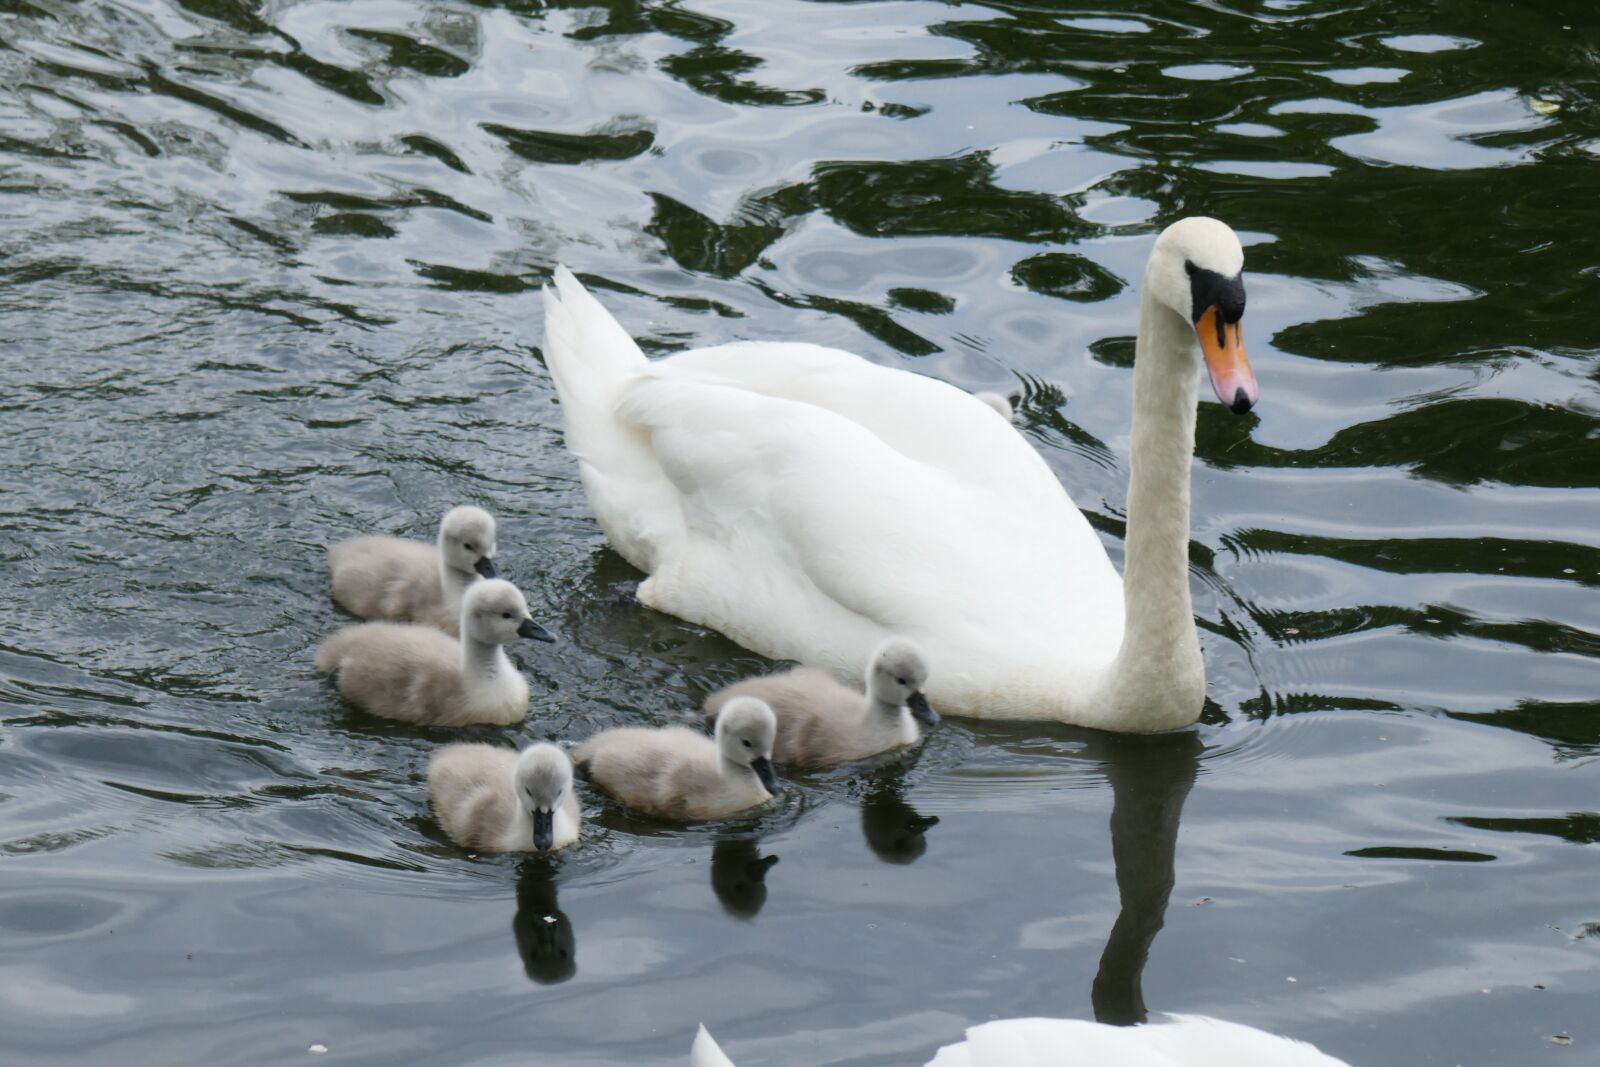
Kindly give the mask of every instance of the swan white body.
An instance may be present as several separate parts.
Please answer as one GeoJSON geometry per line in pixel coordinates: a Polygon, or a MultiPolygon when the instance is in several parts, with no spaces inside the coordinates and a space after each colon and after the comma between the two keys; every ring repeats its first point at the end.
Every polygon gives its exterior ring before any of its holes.
{"type": "Polygon", "coordinates": [[[444,745],[429,759],[428,792],[430,803],[449,836],[460,846],[494,852],[549,851],[561,848],[579,839],[581,812],[574,789],[572,762],[565,752],[551,743],[534,744],[521,752],[480,742],[444,745]],[[548,834],[548,844],[539,845],[539,834],[548,834]]]}
{"type": "MultiPolygon", "coordinates": [[[[926,1067],[1350,1067],[1346,1062],[1323,1053],[1308,1044],[1238,1024],[1201,1016],[1169,1015],[1166,1022],[1134,1027],[1121,1027],[1080,1020],[1029,1018],[1001,1020],[968,1028],[965,1041],[941,1048],[926,1067]]],[[[691,1067],[734,1067],[702,1024],[691,1051],[691,1067]]]]}
{"type": "Polygon", "coordinates": [[[847,352],[801,343],[734,343],[649,361],[623,329],[564,267],[546,290],[546,361],[562,400],[568,448],[577,458],[590,505],[614,549],[650,577],[638,588],[641,603],[720,631],[757,652],[857,679],[872,650],[894,633],[912,639],[939,668],[927,696],[946,712],[982,717],[1056,719],[1109,729],[1149,731],[1187,726],[1202,710],[1204,674],[1190,603],[1187,568],[1189,483],[1200,360],[1186,263],[1238,283],[1243,251],[1231,230],[1213,219],[1176,222],[1158,240],[1147,270],[1136,359],[1133,471],[1129,494],[1128,593],[1094,531],[1029,441],[980,399],[935,379],[876,365],[847,352]]]}
{"type": "Polygon", "coordinates": [[[339,542],[327,550],[334,601],[360,618],[415,622],[430,625],[452,635],[458,635],[461,603],[466,589],[481,577],[495,577],[496,527],[493,517],[478,507],[462,506],[451,509],[441,520],[435,545],[389,536],[366,536],[339,542]]]}
{"type": "Polygon", "coordinates": [[[459,641],[427,625],[378,622],[343,627],[324,641],[314,655],[317,671],[333,676],[341,694],[367,712],[384,717],[428,725],[509,724],[523,720],[529,704],[529,686],[501,646],[521,636],[553,641],[530,617],[524,597],[510,582],[489,578],[471,586],[463,599],[459,641]]]}

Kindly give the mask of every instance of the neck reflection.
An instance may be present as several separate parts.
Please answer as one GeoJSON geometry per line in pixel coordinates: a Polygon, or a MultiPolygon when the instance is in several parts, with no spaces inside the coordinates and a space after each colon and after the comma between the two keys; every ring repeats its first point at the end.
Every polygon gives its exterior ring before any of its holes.
{"type": "Polygon", "coordinates": [[[1196,779],[1203,744],[1195,731],[1162,735],[1100,735],[1090,740],[1084,756],[1101,760],[1114,793],[1110,832],[1120,909],[1101,957],[1091,993],[1095,1021],[1117,1025],[1144,1023],[1148,1015],[1142,991],[1142,974],[1154,939],[1161,928],[1175,878],[1175,852],[1182,807],[1196,779]]]}

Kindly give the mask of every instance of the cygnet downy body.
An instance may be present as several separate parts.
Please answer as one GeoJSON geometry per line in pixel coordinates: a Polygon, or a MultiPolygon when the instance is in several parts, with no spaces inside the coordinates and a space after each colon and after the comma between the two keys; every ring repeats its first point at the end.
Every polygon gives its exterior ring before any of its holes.
{"type": "Polygon", "coordinates": [[[741,697],[758,697],[771,707],[779,724],[772,758],[778,763],[814,767],[850,761],[917,743],[922,737],[921,725],[934,726],[940,719],[921,691],[928,678],[927,664],[917,647],[905,639],[892,638],[876,649],[867,667],[867,692],[863,694],[844,685],[822,670],[800,667],[772,675],[742,680],[709,696],[703,704],[708,718],[716,718],[731,700],[741,697]]]}
{"type": "Polygon", "coordinates": [[[572,763],[565,751],[551,743],[537,743],[520,752],[490,744],[464,743],[443,746],[431,757],[428,768],[428,796],[436,816],[451,838],[463,847],[492,852],[533,851],[545,852],[561,848],[579,839],[581,812],[574,788],[572,763]]]}
{"type": "Polygon", "coordinates": [[[521,637],[553,642],[554,638],[532,620],[522,594],[509,582],[491,578],[472,585],[462,600],[460,641],[426,625],[387,622],[365,623],[343,628],[321,643],[314,661],[319,671],[333,676],[342,695],[363,709],[379,716],[427,725],[512,724],[525,716],[529,699],[528,684],[508,658],[502,646],[521,637]]]}
{"type": "Polygon", "coordinates": [[[497,577],[493,561],[496,551],[496,524],[492,516],[478,507],[462,506],[448,511],[441,521],[435,545],[389,536],[365,536],[337,543],[327,551],[334,600],[345,609],[362,618],[423,623],[457,636],[461,603],[465,590],[479,579],[497,577]]]}
{"type": "Polygon", "coordinates": [[[714,819],[753,807],[769,801],[780,788],[771,761],[776,722],[771,709],[759,699],[743,698],[729,702],[723,709],[712,738],[682,725],[659,728],[627,727],[604,730],[579,746],[574,754],[576,762],[600,788],[636,811],[666,818],[684,820],[714,819]]]}

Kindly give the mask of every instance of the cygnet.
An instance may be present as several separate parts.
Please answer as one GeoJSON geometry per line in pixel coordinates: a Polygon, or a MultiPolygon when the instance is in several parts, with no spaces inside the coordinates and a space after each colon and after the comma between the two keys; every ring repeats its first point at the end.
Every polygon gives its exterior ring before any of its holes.
{"type": "Polygon", "coordinates": [[[453,635],[458,634],[461,599],[466,589],[480,578],[495,578],[496,520],[480,507],[460,506],[448,511],[440,522],[436,545],[388,536],[365,536],[338,543],[327,550],[334,600],[343,607],[361,618],[426,623],[453,635]]]}
{"type": "Polygon", "coordinates": [[[425,625],[381,622],[347,626],[326,639],[316,652],[315,665],[320,672],[334,676],[341,694],[374,715],[426,725],[509,724],[522,720],[529,706],[528,684],[506,655],[502,646],[520,637],[552,642],[555,638],[532,620],[522,594],[509,582],[492,578],[471,585],[462,601],[459,641],[425,625]]]}
{"type": "Polygon", "coordinates": [[[780,788],[771,761],[776,722],[771,708],[759,699],[744,697],[729,702],[718,717],[714,739],[682,725],[661,728],[625,727],[602,731],[578,747],[574,755],[577,763],[597,786],[638,812],[679,820],[713,819],[738,812],[770,800],[780,788]]]}
{"type": "Polygon", "coordinates": [[[731,700],[741,697],[758,697],[771,707],[779,724],[772,757],[778,763],[814,767],[854,760],[917,743],[922,737],[921,725],[934,726],[940,719],[922,692],[930,672],[918,648],[908,640],[892,637],[876,649],[867,667],[867,691],[864,695],[842,684],[824,671],[801,667],[772,675],[743,680],[709,696],[703,704],[708,717],[715,719],[731,700]]]}
{"type": "Polygon", "coordinates": [[[444,745],[431,757],[428,768],[428,796],[434,812],[450,837],[460,846],[491,852],[533,851],[546,852],[561,848],[578,840],[582,816],[574,788],[572,761],[562,749],[551,743],[536,743],[520,753],[500,746],[478,743],[444,745]]]}

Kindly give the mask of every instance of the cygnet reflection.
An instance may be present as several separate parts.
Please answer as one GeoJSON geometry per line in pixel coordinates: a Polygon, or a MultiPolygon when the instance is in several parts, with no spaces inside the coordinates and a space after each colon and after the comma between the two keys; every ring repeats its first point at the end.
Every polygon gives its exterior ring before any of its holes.
{"type": "Polygon", "coordinates": [[[575,937],[572,924],[558,904],[554,868],[543,858],[525,861],[519,873],[517,892],[517,907],[512,926],[518,952],[523,961],[525,972],[532,981],[547,985],[564,982],[576,974],[575,937]]]}
{"type": "Polygon", "coordinates": [[[776,855],[761,855],[759,838],[744,835],[730,836],[719,837],[713,846],[710,878],[713,891],[726,913],[739,919],[752,921],[765,905],[768,893],[765,879],[767,872],[780,858],[776,855]]]}
{"type": "Polygon", "coordinates": [[[862,830],[868,846],[881,861],[896,864],[910,864],[923,855],[927,848],[926,831],[939,822],[938,816],[923,816],[905,801],[902,786],[897,776],[884,776],[875,780],[863,798],[861,809],[862,830]]]}

